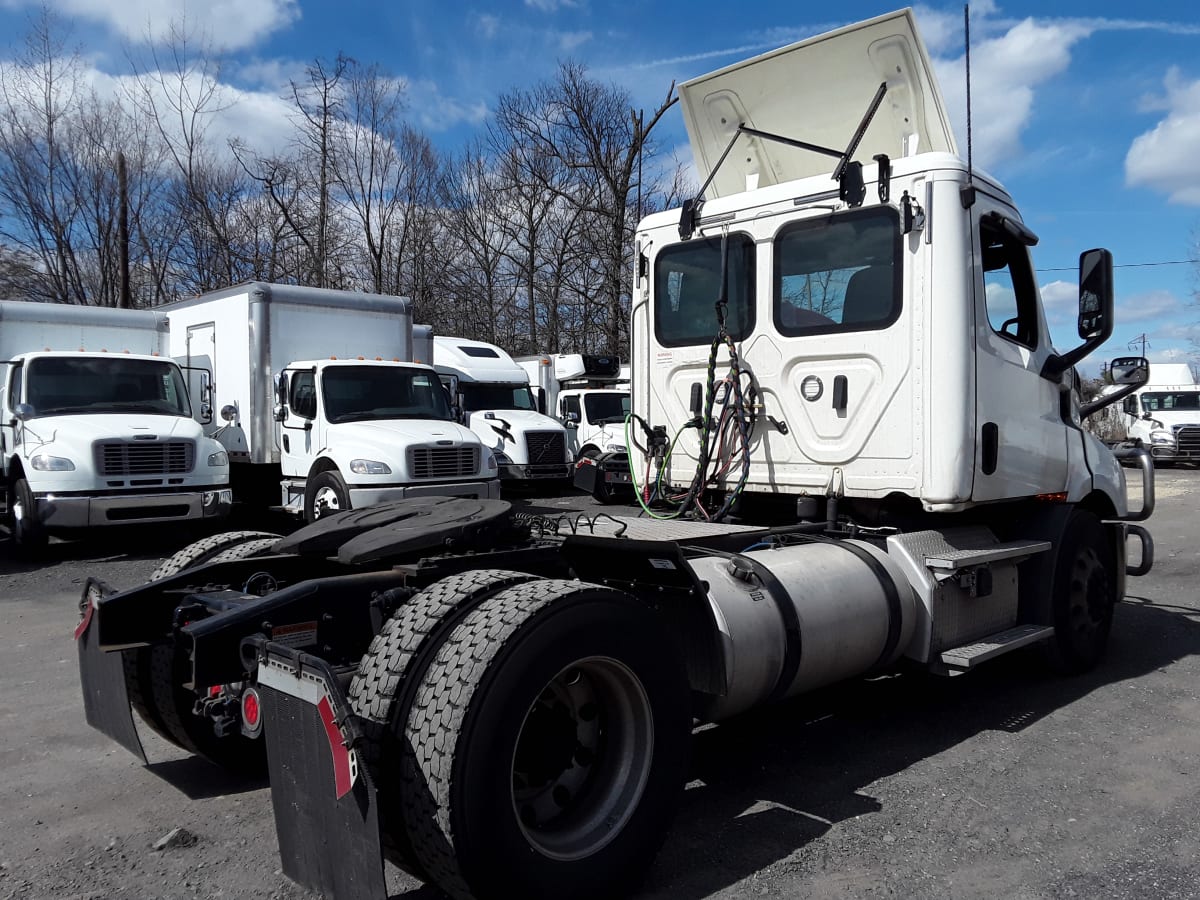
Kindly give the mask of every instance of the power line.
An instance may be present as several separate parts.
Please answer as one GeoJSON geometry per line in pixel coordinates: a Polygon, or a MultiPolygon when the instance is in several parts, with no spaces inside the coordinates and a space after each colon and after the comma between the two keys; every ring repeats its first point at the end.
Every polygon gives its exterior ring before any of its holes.
{"type": "MultiPolygon", "coordinates": [[[[1151,267],[1167,266],[1200,263],[1200,259],[1187,259],[1185,260],[1138,263],[1118,264],[1114,264],[1114,268],[1151,267]]],[[[1077,271],[1077,266],[1069,267],[1039,268],[1035,271],[1042,272],[1071,271],[1077,271]]]]}

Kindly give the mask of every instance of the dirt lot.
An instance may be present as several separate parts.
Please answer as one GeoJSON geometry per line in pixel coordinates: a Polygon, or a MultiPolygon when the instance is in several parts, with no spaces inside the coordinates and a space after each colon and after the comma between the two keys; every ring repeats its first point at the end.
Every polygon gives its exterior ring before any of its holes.
{"type": "MultiPolygon", "coordinates": [[[[695,735],[692,779],[678,822],[641,895],[646,898],[850,897],[1200,898],[1200,837],[1194,824],[1200,801],[1200,612],[1197,587],[1199,471],[1169,470],[1158,473],[1158,510],[1149,523],[1158,545],[1153,574],[1131,581],[1128,600],[1118,608],[1108,660],[1090,675],[1065,680],[1047,674],[1024,652],[1004,657],[969,676],[947,680],[912,674],[857,681],[695,735]]],[[[0,852],[0,898],[311,898],[281,875],[268,792],[263,783],[235,781],[206,763],[180,755],[144,729],[149,769],[84,724],[72,632],[82,580],[94,573],[118,587],[137,583],[189,536],[160,531],[84,543],[56,543],[38,567],[18,564],[0,540],[0,852]],[[158,851],[151,846],[176,826],[189,830],[196,842],[158,851]]],[[[426,900],[437,893],[392,870],[388,880],[393,899],[426,900]]],[[[533,499],[540,506],[591,508],[586,498],[533,499]]]]}

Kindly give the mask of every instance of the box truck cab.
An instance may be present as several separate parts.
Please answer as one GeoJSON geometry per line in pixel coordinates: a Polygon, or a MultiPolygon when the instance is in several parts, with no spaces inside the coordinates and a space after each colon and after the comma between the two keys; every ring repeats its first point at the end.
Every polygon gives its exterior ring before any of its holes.
{"type": "Polygon", "coordinates": [[[481,341],[438,335],[433,337],[433,364],[444,383],[452,390],[470,428],[496,455],[501,478],[515,483],[569,479],[574,458],[567,448],[567,432],[562,424],[540,411],[530,385],[527,373],[500,347],[481,341]]]}
{"type": "Polygon", "coordinates": [[[192,366],[210,369],[216,419],[207,429],[230,453],[235,497],[246,501],[275,503],[312,521],[326,513],[411,496],[441,495],[493,498],[500,492],[495,459],[475,434],[455,421],[449,400],[431,367],[414,364],[411,305],[407,298],[255,282],[164,306],[171,323],[172,355],[192,366]]]}
{"type": "Polygon", "coordinates": [[[1200,462],[1200,386],[1193,384],[1147,384],[1134,395],[1124,398],[1123,407],[1127,440],[1138,446],[1147,447],[1158,465],[1170,465],[1176,462],[1200,462]]]}
{"type": "Polygon", "coordinates": [[[280,375],[274,418],[278,424],[282,476],[286,493],[284,505],[294,509],[302,502],[309,521],[342,509],[359,508],[411,496],[452,495],[495,498],[499,496],[496,459],[469,430],[454,421],[450,401],[435,371],[428,366],[379,361],[325,359],[289,363],[280,375]]]}
{"type": "Polygon", "coordinates": [[[218,443],[207,438],[195,420],[183,372],[166,354],[168,321],[160,312],[5,302],[0,303],[0,379],[3,385],[0,415],[0,453],[9,526],[14,542],[24,550],[43,545],[50,533],[97,526],[195,520],[227,514],[231,505],[228,456],[218,443]]]}
{"type": "Polygon", "coordinates": [[[603,502],[609,501],[613,494],[631,486],[626,439],[626,422],[630,409],[630,394],[628,386],[628,366],[622,366],[617,357],[586,354],[541,354],[516,358],[516,362],[526,371],[540,409],[556,417],[567,430],[567,445],[574,461],[574,483],[603,502]]]}

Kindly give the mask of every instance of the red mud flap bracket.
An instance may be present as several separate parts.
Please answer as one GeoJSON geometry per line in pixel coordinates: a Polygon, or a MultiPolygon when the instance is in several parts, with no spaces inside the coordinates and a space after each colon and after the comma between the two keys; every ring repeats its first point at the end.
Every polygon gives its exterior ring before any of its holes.
{"type": "Polygon", "coordinates": [[[100,648],[96,620],[98,607],[103,599],[113,592],[106,583],[93,577],[88,577],[80,603],[81,619],[74,632],[78,650],[80,679],[86,720],[89,725],[112,739],[135,755],[146,765],[147,759],[135,726],[126,683],[122,651],[106,651],[100,648]]]}
{"type": "Polygon", "coordinates": [[[343,689],[327,662],[256,635],[242,642],[242,655],[250,668],[255,667],[262,707],[272,799],[283,871],[290,879],[333,900],[387,900],[380,836],[376,791],[354,748],[360,736],[343,689]]]}

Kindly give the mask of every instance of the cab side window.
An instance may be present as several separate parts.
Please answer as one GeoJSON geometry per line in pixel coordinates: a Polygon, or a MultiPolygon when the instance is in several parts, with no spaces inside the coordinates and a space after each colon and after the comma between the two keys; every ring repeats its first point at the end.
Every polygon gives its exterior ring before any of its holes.
{"type": "Polygon", "coordinates": [[[983,266],[986,310],[989,323],[994,332],[1006,339],[1030,348],[1036,348],[1039,342],[1037,312],[1037,288],[1027,248],[1020,240],[1005,230],[997,219],[986,216],[980,219],[980,256],[983,266]]]}
{"type": "Polygon", "coordinates": [[[309,372],[297,372],[291,376],[290,385],[290,406],[296,414],[309,419],[316,418],[316,404],[315,373],[309,372]]]}

